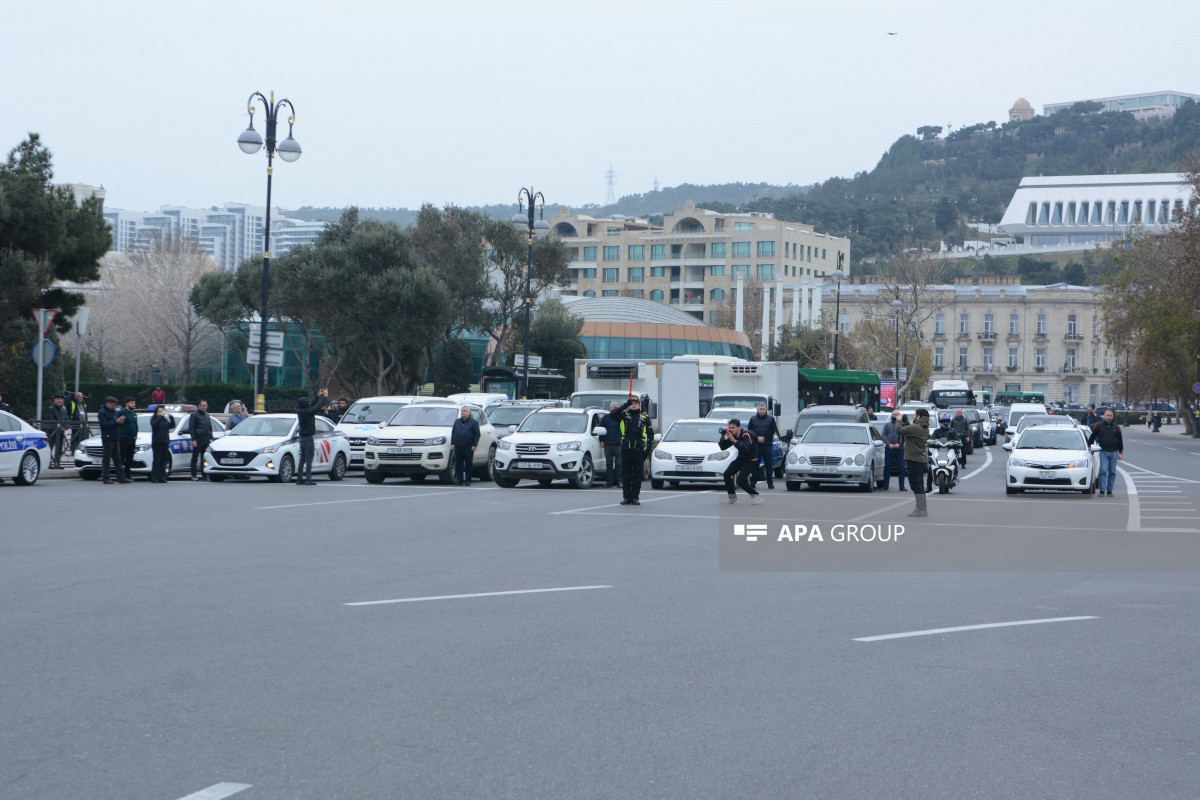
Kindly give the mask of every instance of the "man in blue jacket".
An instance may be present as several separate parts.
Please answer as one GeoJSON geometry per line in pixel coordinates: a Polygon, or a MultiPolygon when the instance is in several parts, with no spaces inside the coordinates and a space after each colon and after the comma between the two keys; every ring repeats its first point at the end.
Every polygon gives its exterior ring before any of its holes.
{"type": "Polygon", "coordinates": [[[113,480],[110,474],[110,463],[115,473],[117,482],[121,484],[131,482],[125,476],[120,457],[120,444],[121,422],[118,418],[117,401],[115,397],[110,396],[105,399],[104,406],[98,413],[97,418],[100,429],[102,442],[102,479],[104,484],[112,484],[113,480]]]}
{"type": "Polygon", "coordinates": [[[477,420],[472,417],[469,406],[463,405],[460,409],[460,417],[453,422],[450,440],[451,450],[451,456],[453,460],[455,484],[461,486],[469,486],[473,467],[473,457],[480,439],[480,428],[477,420]]]}
{"type": "Polygon", "coordinates": [[[610,412],[601,419],[601,424],[605,429],[603,440],[606,469],[606,488],[623,485],[621,477],[621,418],[618,411],[620,404],[614,401],[610,406],[610,412]]]}

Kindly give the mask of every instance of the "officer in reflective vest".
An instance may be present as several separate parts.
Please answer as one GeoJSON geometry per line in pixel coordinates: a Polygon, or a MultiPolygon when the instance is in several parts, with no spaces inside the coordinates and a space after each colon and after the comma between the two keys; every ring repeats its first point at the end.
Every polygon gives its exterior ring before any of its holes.
{"type": "Polygon", "coordinates": [[[640,505],[640,493],[643,476],[643,464],[652,442],[653,433],[650,417],[641,410],[641,400],[635,396],[629,398],[613,415],[620,419],[621,441],[621,458],[623,485],[623,496],[622,505],[640,505]]]}

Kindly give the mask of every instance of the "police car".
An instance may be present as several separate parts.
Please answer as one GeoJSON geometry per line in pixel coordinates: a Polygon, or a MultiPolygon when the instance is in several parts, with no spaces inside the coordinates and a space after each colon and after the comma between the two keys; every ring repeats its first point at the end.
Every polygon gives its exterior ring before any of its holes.
{"type": "MultiPolygon", "coordinates": [[[[168,479],[176,471],[186,474],[190,469],[193,448],[191,435],[179,432],[186,428],[190,414],[186,414],[181,418],[167,412],[173,424],[169,439],[170,460],[167,465],[166,475],[168,479]]],[[[149,477],[152,473],[153,461],[151,420],[155,414],[141,412],[137,414],[138,428],[131,474],[149,477]]],[[[74,464],[81,478],[88,480],[98,480],[102,474],[103,443],[99,435],[84,441],[74,454],[74,464]]],[[[214,424],[214,437],[223,436],[218,425],[214,424]]]]}
{"type": "Polygon", "coordinates": [[[334,429],[345,434],[350,444],[350,468],[360,470],[363,466],[364,454],[368,437],[374,432],[385,426],[398,410],[416,400],[416,396],[378,396],[359,399],[349,407],[334,429]]]}
{"type": "Polygon", "coordinates": [[[12,478],[17,485],[33,485],[37,480],[41,471],[48,467],[50,456],[48,435],[8,412],[0,411],[0,479],[12,478]]]}
{"type": "MultiPolygon", "coordinates": [[[[214,442],[204,456],[204,473],[210,481],[219,482],[231,476],[262,476],[273,482],[294,481],[299,458],[298,416],[293,413],[260,414],[241,422],[218,442],[214,442]]],[[[317,415],[314,419],[315,428],[312,475],[327,474],[332,481],[342,480],[350,464],[351,452],[349,441],[344,433],[337,431],[330,419],[317,415]]]]}

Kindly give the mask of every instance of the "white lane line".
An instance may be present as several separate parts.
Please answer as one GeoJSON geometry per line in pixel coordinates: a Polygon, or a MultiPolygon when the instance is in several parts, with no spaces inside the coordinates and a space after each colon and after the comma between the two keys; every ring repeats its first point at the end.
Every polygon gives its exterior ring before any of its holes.
{"type": "MultiPolygon", "coordinates": [[[[339,504],[397,500],[444,495],[445,491],[435,491],[422,493],[391,495],[383,497],[363,498],[356,499],[279,505],[262,507],[257,507],[253,510],[269,510],[339,504]]],[[[474,492],[493,491],[497,487],[491,487],[470,491],[474,492]]]]}
{"type": "Polygon", "coordinates": [[[1095,616],[1070,617],[1039,619],[942,628],[922,630],[875,636],[856,638],[852,641],[865,642],[871,642],[903,638],[996,628],[1039,624],[1097,619],[1095,616]]]}
{"type": "Polygon", "coordinates": [[[847,521],[852,522],[864,521],[869,518],[879,516],[893,510],[901,508],[916,502],[910,498],[906,498],[875,510],[873,510],[847,521]]]}
{"type": "Polygon", "coordinates": [[[1152,471],[1140,466],[1134,465],[1126,460],[1121,463],[1128,467],[1133,467],[1139,470],[1138,476],[1140,477],[1143,473],[1155,476],[1160,478],[1164,478],[1187,483],[1196,484],[1200,483],[1200,480],[1193,480],[1152,471]]]}
{"type": "Polygon", "coordinates": [[[987,468],[992,463],[993,457],[990,449],[985,452],[986,457],[984,464],[975,470],[960,478],[960,480],[966,480],[978,474],[987,468]]]}
{"type": "Polygon", "coordinates": [[[423,597],[344,603],[345,606],[365,606],[456,599],[513,595],[589,590],[614,588],[608,585],[594,585],[590,586],[563,587],[525,590],[502,591],[494,592],[423,597]]]}
{"type": "Polygon", "coordinates": [[[1138,490],[1132,476],[1125,468],[1118,466],[1117,469],[1118,474],[1123,478],[1129,498],[1129,508],[1126,528],[1130,531],[1141,530],[1140,500],[1138,496],[1138,490]]]}
{"type": "Polygon", "coordinates": [[[1173,451],[1177,451],[1177,448],[1169,447],[1170,446],[1165,446],[1165,449],[1173,451]]]}
{"type": "Polygon", "coordinates": [[[221,800],[252,787],[250,784],[245,784],[226,782],[222,782],[186,796],[179,800],[221,800]]]}
{"type": "MultiPolygon", "coordinates": [[[[577,509],[571,509],[552,512],[548,512],[552,515],[561,515],[578,513],[600,509],[608,508],[620,505],[619,501],[613,503],[577,509]]],[[[697,493],[679,493],[667,495],[662,497],[650,498],[642,502],[645,503],[655,502],[682,497],[694,497],[697,493]]]]}

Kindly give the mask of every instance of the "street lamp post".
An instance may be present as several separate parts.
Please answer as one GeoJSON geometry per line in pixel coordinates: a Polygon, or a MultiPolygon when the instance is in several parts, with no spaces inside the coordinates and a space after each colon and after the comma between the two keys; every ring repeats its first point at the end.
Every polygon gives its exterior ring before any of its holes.
{"type": "Polygon", "coordinates": [[[511,221],[514,229],[527,232],[527,248],[526,280],[523,306],[524,312],[523,375],[522,384],[522,397],[528,398],[529,374],[529,345],[530,321],[532,310],[531,282],[532,254],[534,236],[545,234],[549,229],[549,225],[544,219],[545,197],[540,191],[534,191],[533,187],[522,187],[518,193],[519,212],[513,216],[511,221]],[[539,215],[535,222],[534,206],[539,206],[539,215]],[[528,210],[526,214],[525,205],[528,200],[528,210]]]}
{"type": "Polygon", "coordinates": [[[840,252],[837,255],[838,268],[833,271],[832,276],[837,282],[836,290],[835,309],[835,328],[833,362],[833,370],[838,370],[838,356],[840,328],[840,283],[846,277],[846,273],[841,269],[844,263],[844,253],[840,252]]]}
{"type": "Polygon", "coordinates": [[[1124,404],[1125,408],[1124,413],[1124,419],[1123,423],[1127,428],[1129,424],[1129,386],[1130,364],[1130,355],[1127,350],[1126,357],[1125,384],[1125,393],[1124,404]]]}
{"type": "Polygon", "coordinates": [[[262,147],[264,140],[253,127],[253,118],[255,111],[255,99],[261,100],[266,112],[267,186],[265,225],[263,235],[263,260],[260,317],[259,358],[256,372],[256,409],[259,414],[265,412],[265,402],[269,276],[270,220],[273,159],[276,154],[286,162],[294,162],[302,155],[301,147],[292,134],[295,117],[294,105],[285,97],[276,103],[272,92],[269,100],[260,91],[250,94],[247,104],[250,121],[247,129],[241,133],[237,139],[238,146],[244,153],[254,154],[262,147]],[[277,143],[276,137],[278,114],[286,104],[289,114],[287,121],[289,128],[287,139],[277,143]]]}
{"type": "Polygon", "coordinates": [[[895,374],[896,386],[893,401],[895,407],[899,405],[900,373],[900,346],[899,342],[900,312],[903,306],[903,302],[896,298],[890,304],[893,308],[895,312],[896,340],[895,347],[895,374]]]}

